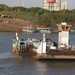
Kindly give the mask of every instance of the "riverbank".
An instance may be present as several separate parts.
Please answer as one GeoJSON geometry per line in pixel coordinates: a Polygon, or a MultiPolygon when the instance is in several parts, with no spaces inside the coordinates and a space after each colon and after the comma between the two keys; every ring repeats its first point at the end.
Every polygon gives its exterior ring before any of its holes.
{"type": "Polygon", "coordinates": [[[29,20],[24,21],[23,19],[13,18],[2,18],[2,22],[0,22],[0,32],[21,32],[22,30],[23,25],[24,26],[31,25],[31,22],[27,21],[29,20]]]}

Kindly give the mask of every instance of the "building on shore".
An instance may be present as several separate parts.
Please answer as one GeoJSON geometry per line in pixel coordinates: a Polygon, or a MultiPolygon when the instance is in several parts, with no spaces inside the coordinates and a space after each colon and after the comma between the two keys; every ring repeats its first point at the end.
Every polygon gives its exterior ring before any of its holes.
{"type": "Polygon", "coordinates": [[[67,9],[67,1],[63,1],[62,3],[61,1],[61,10],[66,9],[67,9]]]}
{"type": "Polygon", "coordinates": [[[24,3],[23,1],[22,7],[24,7],[24,3]]]}
{"type": "Polygon", "coordinates": [[[65,9],[67,9],[67,1],[60,2],[62,1],[60,0],[43,0],[43,8],[48,10],[51,11],[59,11],[65,9]]]}
{"type": "MultiPolygon", "coordinates": [[[[24,1],[22,4],[22,7],[24,7],[24,1]]],[[[18,3],[18,1],[16,6],[18,7],[19,6],[18,3]]]]}
{"type": "Polygon", "coordinates": [[[17,3],[17,8],[18,6],[18,1],[17,3]]]}

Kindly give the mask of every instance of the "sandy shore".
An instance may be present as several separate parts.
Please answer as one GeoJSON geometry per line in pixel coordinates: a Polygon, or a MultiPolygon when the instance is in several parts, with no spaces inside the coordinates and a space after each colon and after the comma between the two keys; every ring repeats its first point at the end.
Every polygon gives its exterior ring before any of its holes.
{"type": "Polygon", "coordinates": [[[22,31],[22,27],[25,26],[33,24],[32,23],[26,20],[25,22],[23,19],[19,19],[15,18],[17,19],[13,18],[2,18],[2,22],[0,22],[0,32],[21,32],[22,31]],[[11,21],[8,23],[6,22],[11,21]]]}

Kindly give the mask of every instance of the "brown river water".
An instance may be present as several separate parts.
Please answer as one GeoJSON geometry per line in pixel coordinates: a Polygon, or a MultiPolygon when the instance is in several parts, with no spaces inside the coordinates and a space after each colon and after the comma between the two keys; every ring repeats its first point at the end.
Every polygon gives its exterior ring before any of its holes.
{"type": "MultiPolygon", "coordinates": [[[[30,59],[26,58],[26,59],[16,55],[12,54],[12,39],[14,38],[15,34],[15,32],[0,32],[0,75],[75,75],[75,60],[38,60],[30,59]]],[[[25,41],[27,38],[28,35],[30,38],[35,38],[39,40],[42,39],[42,34],[34,33],[30,34],[32,33],[19,33],[19,38],[23,38],[25,41]]],[[[54,40],[57,44],[58,40],[58,34],[56,33],[52,33],[50,34],[46,34],[46,37],[48,37],[52,39],[53,42],[54,40]]],[[[69,41],[71,45],[75,44],[75,34],[73,33],[71,34],[70,35],[70,41],[69,41]]]]}

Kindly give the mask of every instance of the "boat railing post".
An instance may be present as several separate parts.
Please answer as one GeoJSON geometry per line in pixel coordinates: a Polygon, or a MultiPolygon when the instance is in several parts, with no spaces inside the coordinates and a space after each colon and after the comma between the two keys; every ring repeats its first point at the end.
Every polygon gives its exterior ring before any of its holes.
{"type": "Polygon", "coordinates": [[[16,33],[16,40],[18,41],[19,40],[18,33],[16,33]]]}
{"type": "Polygon", "coordinates": [[[19,39],[18,34],[16,31],[16,38],[15,36],[16,40],[16,45],[18,51],[18,45],[17,47],[19,39]]]}
{"type": "Polygon", "coordinates": [[[42,53],[46,53],[46,45],[45,38],[45,34],[43,34],[43,38],[42,45],[42,53]]]}
{"type": "Polygon", "coordinates": [[[25,43],[25,50],[27,50],[26,40],[25,43]]]}

